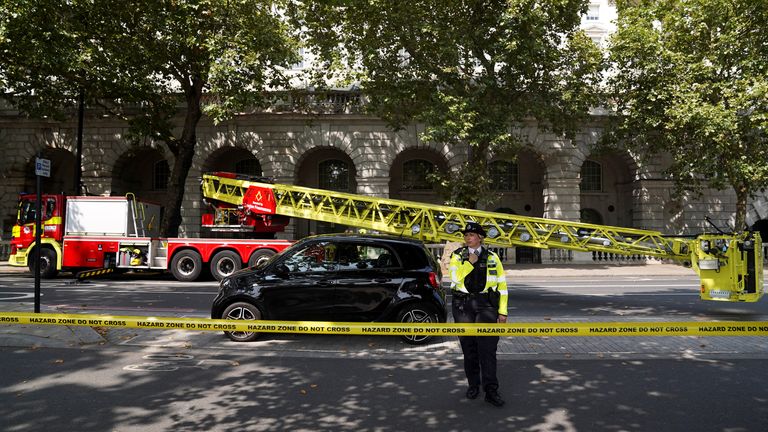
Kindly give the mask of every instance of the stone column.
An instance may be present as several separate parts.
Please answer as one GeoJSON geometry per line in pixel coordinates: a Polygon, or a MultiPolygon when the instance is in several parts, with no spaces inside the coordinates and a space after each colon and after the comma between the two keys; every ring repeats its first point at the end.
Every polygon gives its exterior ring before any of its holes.
{"type": "MultiPolygon", "coordinates": [[[[276,233],[276,238],[280,239],[291,240],[296,239],[296,218],[291,218],[290,222],[285,228],[283,232],[276,233]]],[[[289,185],[295,183],[295,180],[293,176],[286,176],[275,176],[274,179],[275,183],[280,184],[285,184],[289,185]]]]}
{"type": "Polygon", "coordinates": [[[547,179],[543,190],[544,198],[544,218],[556,219],[566,221],[580,221],[580,199],[579,178],[561,178],[559,179],[547,179]]]}

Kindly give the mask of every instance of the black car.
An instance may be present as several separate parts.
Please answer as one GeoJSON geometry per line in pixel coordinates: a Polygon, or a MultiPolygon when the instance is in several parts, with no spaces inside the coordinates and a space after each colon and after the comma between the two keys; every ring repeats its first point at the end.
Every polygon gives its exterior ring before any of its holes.
{"type": "MultiPolygon", "coordinates": [[[[314,236],[303,239],[270,260],[232,274],[221,281],[219,292],[213,303],[211,315],[213,319],[330,321],[343,322],[414,322],[433,323],[446,321],[445,295],[440,286],[441,277],[440,268],[429,251],[418,241],[396,237],[339,234],[314,236]]],[[[254,341],[259,333],[246,332],[224,332],[233,341],[254,341]]],[[[418,344],[426,343],[430,336],[401,336],[407,343],[418,344]]]]}

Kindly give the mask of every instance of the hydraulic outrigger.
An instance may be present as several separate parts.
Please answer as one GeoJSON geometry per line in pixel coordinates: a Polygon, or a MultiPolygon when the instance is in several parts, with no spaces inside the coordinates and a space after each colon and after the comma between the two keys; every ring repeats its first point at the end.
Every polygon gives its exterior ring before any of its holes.
{"type": "Polygon", "coordinates": [[[246,217],[267,218],[275,216],[289,216],[341,224],[395,235],[413,237],[426,242],[461,241],[461,228],[469,221],[474,221],[485,227],[487,233],[486,244],[503,247],[525,246],[544,249],[555,248],[579,251],[595,251],[626,255],[642,255],[674,260],[692,266],[701,279],[700,297],[705,300],[756,302],[763,295],[763,250],[759,234],[754,232],[702,234],[694,238],[667,236],[655,231],[529,217],[336,192],[297,186],[266,183],[235,174],[220,172],[202,175],[203,194],[209,202],[222,208],[235,209],[246,217]]]}

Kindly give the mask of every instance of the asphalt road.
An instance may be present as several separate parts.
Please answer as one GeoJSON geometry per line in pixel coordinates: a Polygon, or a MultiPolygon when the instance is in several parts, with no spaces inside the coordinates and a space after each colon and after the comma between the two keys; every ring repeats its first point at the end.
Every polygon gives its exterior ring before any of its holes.
{"type": "MultiPolygon", "coordinates": [[[[693,317],[699,319],[740,320],[764,320],[768,313],[768,302],[744,303],[725,303],[700,300],[698,296],[698,279],[693,275],[689,277],[669,276],[626,276],[594,278],[553,277],[510,280],[510,317],[535,319],[545,317],[576,318],[584,316],[599,317],[693,317]]],[[[69,277],[43,281],[41,302],[47,306],[56,306],[60,311],[95,310],[123,311],[127,314],[141,314],[207,316],[218,285],[215,281],[188,283],[179,282],[165,277],[125,275],[75,284],[69,277]]],[[[31,301],[33,293],[31,276],[24,274],[16,274],[0,277],[0,301],[31,301]]]]}
{"type": "Polygon", "coordinates": [[[215,431],[425,431],[491,431],[570,432],[663,431],[736,432],[768,430],[768,377],[765,373],[765,359],[652,360],[500,360],[500,382],[507,405],[500,410],[480,400],[464,400],[464,380],[459,358],[376,359],[271,357],[256,353],[158,350],[151,351],[114,347],[80,349],[22,349],[0,348],[0,417],[3,431],[215,431]]]}

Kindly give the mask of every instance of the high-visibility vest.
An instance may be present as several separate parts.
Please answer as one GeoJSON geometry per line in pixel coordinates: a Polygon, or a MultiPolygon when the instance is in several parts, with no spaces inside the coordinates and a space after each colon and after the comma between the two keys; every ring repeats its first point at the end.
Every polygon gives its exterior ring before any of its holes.
{"type": "MultiPolygon", "coordinates": [[[[500,294],[498,312],[503,315],[507,315],[508,292],[505,275],[501,261],[497,254],[489,250],[483,246],[487,253],[486,282],[482,293],[486,293],[490,291],[496,291],[500,294]]],[[[449,269],[452,289],[461,293],[470,294],[464,283],[465,277],[476,268],[467,260],[467,254],[468,248],[464,247],[456,250],[451,256],[449,269]]]]}

